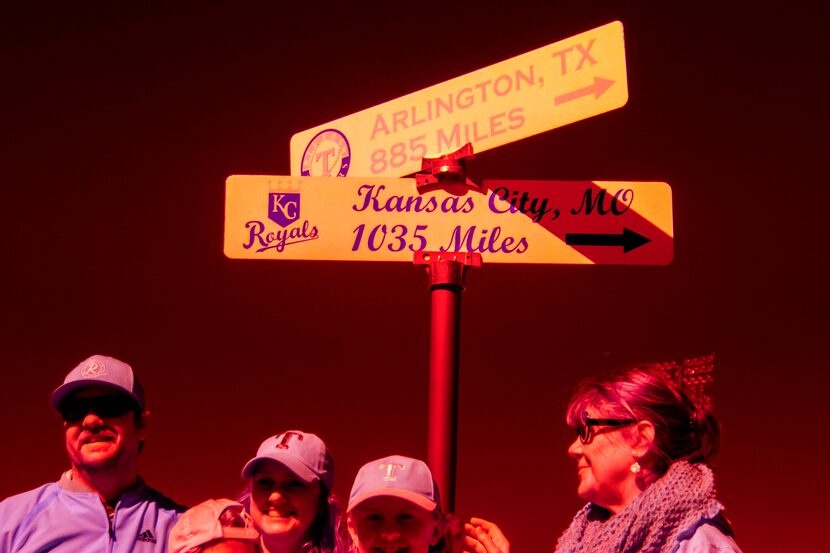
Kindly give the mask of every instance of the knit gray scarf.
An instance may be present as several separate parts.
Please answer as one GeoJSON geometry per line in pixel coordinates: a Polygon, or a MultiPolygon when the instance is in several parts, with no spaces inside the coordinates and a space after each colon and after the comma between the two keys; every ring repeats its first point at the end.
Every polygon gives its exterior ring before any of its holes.
{"type": "Polygon", "coordinates": [[[710,468],[701,463],[691,464],[685,461],[679,461],[672,464],[665,475],[650,485],[620,512],[612,516],[606,509],[590,503],[578,512],[570,526],[558,540],[556,553],[604,552],[641,553],[670,553],[680,535],[703,519],[714,518],[724,507],[716,500],[713,473],[710,468]]]}

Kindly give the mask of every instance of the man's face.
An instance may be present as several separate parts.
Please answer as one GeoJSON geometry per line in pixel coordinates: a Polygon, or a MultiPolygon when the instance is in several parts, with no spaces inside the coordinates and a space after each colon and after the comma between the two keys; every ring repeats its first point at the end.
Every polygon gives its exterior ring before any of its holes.
{"type": "Polygon", "coordinates": [[[94,386],[79,391],[68,398],[61,404],[61,413],[64,418],[66,449],[73,468],[89,471],[119,467],[125,467],[137,461],[139,446],[139,442],[145,438],[147,433],[146,420],[146,412],[137,417],[133,409],[135,403],[127,396],[106,387],[94,386]]]}

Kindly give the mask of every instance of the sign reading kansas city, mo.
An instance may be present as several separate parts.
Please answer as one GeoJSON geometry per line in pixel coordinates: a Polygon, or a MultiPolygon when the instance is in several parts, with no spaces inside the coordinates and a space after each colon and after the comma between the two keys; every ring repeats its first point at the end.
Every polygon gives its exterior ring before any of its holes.
{"type": "Polygon", "coordinates": [[[470,142],[477,153],[621,107],[627,102],[628,94],[622,23],[613,22],[589,31],[413,93],[295,134],[291,140],[291,174],[299,176],[404,176],[420,171],[422,157],[437,157],[456,150],[470,142]]]}
{"type": "Polygon", "coordinates": [[[458,194],[442,189],[418,192],[413,178],[367,177],[230,176],[226,181],[225,253],[229,258],[281,260],[412,261],[415,251],[479,252],[486,263],[632,264],[670,264],[673,250],[673,230],[670,186],[661,182],[535,181],[484,180],[480,191],[468,189],[458,194]]]}

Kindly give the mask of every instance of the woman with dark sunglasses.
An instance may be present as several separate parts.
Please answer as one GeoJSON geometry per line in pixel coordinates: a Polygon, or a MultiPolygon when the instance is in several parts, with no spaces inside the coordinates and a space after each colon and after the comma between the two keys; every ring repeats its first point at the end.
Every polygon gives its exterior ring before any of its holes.
{"type": "Polygon", "coordinates": [[[732,536],[733,532],[723,513],[724,507],[716,498],[712,471],[709,466],[719,447],[719,427],[715,417],[694,404],[682,391],[675,388],[657,371],[629,367],[604,377],[583,380],[572,398],[567,411],[567,422],[578,434],[567,452],[577,461],[579,497],[588,501],[559,539],[556,551],[565,553],[609,551],[626,552],[696,553],[705,551],[740,552],[732,536]]]}

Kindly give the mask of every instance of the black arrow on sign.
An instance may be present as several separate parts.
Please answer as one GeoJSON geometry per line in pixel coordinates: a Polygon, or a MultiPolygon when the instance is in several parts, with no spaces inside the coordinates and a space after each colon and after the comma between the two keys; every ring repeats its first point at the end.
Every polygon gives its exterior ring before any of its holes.
{"type": "Polygon", "coordinates": [[[623,246],[624,254],[630,251],[650,242],[652,240],[624,227],[622,234],[601,234],[579,233],[566,233],[565,238],[565,244],[573,246],[623,246]]]}

